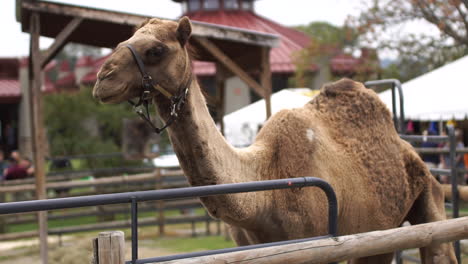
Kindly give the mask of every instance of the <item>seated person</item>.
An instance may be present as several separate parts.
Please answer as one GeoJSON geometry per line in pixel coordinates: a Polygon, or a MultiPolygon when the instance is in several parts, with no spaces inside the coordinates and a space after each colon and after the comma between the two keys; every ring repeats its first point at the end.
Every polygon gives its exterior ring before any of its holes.
{"type": "Polygon", "coordinates": [[[17,164],[14,164],[7,169],[6,170],[4,175],[4,179],[6,180],[10,180],[23,179],[28,177],[34,173],[34,168],[33,170],[32,164],[30,160],[26,158],[21,158],[17,164]]]}

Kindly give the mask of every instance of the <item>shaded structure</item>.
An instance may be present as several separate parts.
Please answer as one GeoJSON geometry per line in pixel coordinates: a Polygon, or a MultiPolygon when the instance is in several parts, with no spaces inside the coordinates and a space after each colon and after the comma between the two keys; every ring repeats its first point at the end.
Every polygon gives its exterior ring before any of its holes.
{"type": "MultiPolygon", "coordinates": [[[[45,171],[44,166],[45,134],[43,125],[41,88],[42,84],[41,71],[68,42],[111,48],[130,37],[134,27],[145,20],[145,16],[96,9],[41,1],[17,1],[17,19],[21,22],[23,31],[31,33],[29,64],[29,91],[31,108],[34,161],[36,165],[36,193],[38,199],[45,199],[45,171]],[[39,51],[39,36],[51,37],[55,39],[54,43],[44,52],[39,51]]],[[[271,114],[270,106],[271,82],[271,76],[269,58],[270,49],[277,44],[277,36],[269,34],[227,27],[195,22],[190,44],[196,48],[199,60],[214,62],[216,66],[217,92],[216,97],[208,100],[211,105],[217,109],[217,120],[222,120],[224,96],[224,80],[229,74],[234,74],[249,85],[258,95],[266,99],[267,117],[271,114]],[[252,76],[252,72],[259,73],[259,82],[252,76]]],[[[42,263],[47,263],[47,217],[46,212],[40,212],[38,216],[42,263]]]]}

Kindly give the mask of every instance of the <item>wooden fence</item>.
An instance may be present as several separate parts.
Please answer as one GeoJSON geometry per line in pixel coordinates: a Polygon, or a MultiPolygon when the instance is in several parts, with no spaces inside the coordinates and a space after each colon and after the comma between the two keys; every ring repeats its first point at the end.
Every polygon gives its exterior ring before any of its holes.
{"type": "MultiPolygon", "coordinates": [[[[181,170],[153,169],[153,173],[106,177],[88,180],[60,181],[47,182],[46,187],[50,198],[55,198],[56,194],[52,191],[66,189],[70,192],[66,197],[111,193],[186,187],[188,183],[181,170]]],[[[177,211],[192,212],[197,209],[203,208],[199,199],[183,199],[185,200],[149,202],[140,203],[139,212],[156,212],[155,216],[139,218],[140,226],[158,226],[160,235],[165,234],[165,225],[180,224],[190,224],[192,236],[196,235],[196,223],[205,223],[205,234],[211,234],[210,223],[214,221],[206,212],[202,215],[198,214],[188,214],[168,217],[164,214],[170,210],[177,211]]],[[[101,230],[130,227],[130,205],[110,205],[104,206],[91,207],[84,210],[60,210],[49,212],[48,220],[60,220],[75,219],[90,216],[94,216],[105,221],[91,224],[72,226],[49,228],[48,232],[52,235],[59,235],[84,231],[101,230]],[[123,216],[125,220],[115,220],[118,215],[123,216]]],[[[8,196],[14,197],[16,194],[28,192],[32,194],[35,190],[35,185],[30,183],[26,181],[15,181],[16,185],[9,182],[0,185],[0,193],[4,200],[8,196]]],[[[0,216],[0,226],[6,227],[19,224],[31,224],[36,223],[36,214],[30,213],[0,216]]],[[[0,234],[0,241],[32,237],[37,235],[37,231],[25,231],[0,234]]],[[[217,222],[217,234],[221,233],[219,220],[217,222]]]]}
{"type": "MultiPolygon", "coordinates": [[[[344,236],[276,246],[240,251],[214,255],[164,262],[168,264],[223,263],[270,264],[295,263],[326,263],[343,261],[351,259],[388,253],[404,249],[425,247],[433,243],[444,243],[468,238],[468,217],[454,219],[418,225],[344,236]]],[[[100,234],[94,242],[94,257],[101,263],[124,264],[124,238],[122,232],[115,231],[100,234]],[[121,256],[118,262],[116,256],[121,256]]]]}

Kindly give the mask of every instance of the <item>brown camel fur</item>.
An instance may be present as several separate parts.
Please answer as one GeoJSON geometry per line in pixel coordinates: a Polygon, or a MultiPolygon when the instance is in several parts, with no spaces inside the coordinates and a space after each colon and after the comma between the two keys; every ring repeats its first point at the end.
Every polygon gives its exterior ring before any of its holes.
{"type": "MultiPolygon", "coordinates": [[[[320,177],[331,184],[337,195],[339,210],[338,228],[341,235],[393,228],[408,220],[413,224],[417,224],[445,219],[442,190],[411,146],[399,137],[393,126],[391,115],[373,91],[365,88],[362,84],[346,79],[324,86],[319,95],[302,108],[281,111],[268,120],[250,147],[239,149],[231,147],[219,132],[208,111],[205,100],[195,79],[190,84],[187,100],[178,118],[168,129],[170,138],[181,165],[191,185],[195,186],[309,176],[320,177]]],[[[211,215],[224,221],[230,225],[232,236],[239,245],[243,245],[325,235],[327,231],[327,201],[321,190],[315,188],[291,189],[203,198],[202,202],[211,215]]],[[[120,43],[101,69],[93,93],[95,97],[106,103],[118,103],[141,94],[141,75],[126,44],[133,45],[142,58],[152,78],[164,88],[174,94],[190,79],[191,71],[186,45],[191,33],[191,22],[185,17],[178,22],[152,19],[143,24],[130,39],[120,43]]],[[[456,263],[452,247],[448,244],[437,244],[420,250],[425,263],[456,263]]],[[[154,92],[154,102],[162,119],[167,121],[170,114],[169,100],[160,93],[154,92]]],[[[392,254],[356,259],[351,263],[390,263],[392,254]]]]}

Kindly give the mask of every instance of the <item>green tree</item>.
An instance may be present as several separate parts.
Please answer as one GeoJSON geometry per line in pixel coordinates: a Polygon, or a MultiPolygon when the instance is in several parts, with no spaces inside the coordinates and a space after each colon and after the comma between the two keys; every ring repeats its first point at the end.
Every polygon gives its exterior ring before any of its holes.
{"type": "Polygon", "coordinates": [[[313,65],[327,64],[330,59],[335,55],[346,50],[351,53],[358,48],[358,38],[357,31],[348,26],[338,27],[326,22],[311,22],[310,24],[296,27],[299,30],[307,34],[311,39],[309,46],[296,54],[294,60],[296,65],[296,69],[293,86],[306,87],[310,82],[312,77],[310,73],[311,67],[313,65]]]}
{"type": "Polygon", "coordinates": [[[312,22],[307,25],[300,25],[295,28],[307,34],[314,42],[322,44],[333,45],[337,48],[341,48],[350,47],[355,45],[357,39],[355,33],[350,28],[344,27],[338,27],[326,22],[312,22]]]}
{"type": "MultiPolygon", "coordinates": [[[[51,156],[61,156],[81,154],[120,152],[121,148],[122,122],[123,118],[136,118],[130,106],[126,104],[112,105],[104,105],[97,102],[91,95],[91,87],[81,87],[79,92],[69,93],[55,93],[44,96],[44,115],[51,156]]],[[[99,164],[95,161],[87,160],[87,166],[92,167],[103,166],[104,164],[99,164]]],[[[118,165],[122,166],[120,159],[112,164],[105,162],[105,166],[118,165]]]]}

